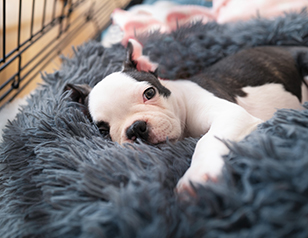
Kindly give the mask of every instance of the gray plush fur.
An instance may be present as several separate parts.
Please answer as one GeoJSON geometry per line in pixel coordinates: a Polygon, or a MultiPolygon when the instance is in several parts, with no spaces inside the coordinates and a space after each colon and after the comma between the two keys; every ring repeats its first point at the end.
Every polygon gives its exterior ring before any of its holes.
{"type": "MultiPolygon", "coordinates": [[[[120,70],[125,50],[120,44],[105,50],[99,43],[89,42],[77,49],[72,59],[63,58],[62,69],[51,74],[42,75],[45,82],[31,97],[14,120],[5,129],[0,150],[0,238],[23,237],[159,237],[308,237],[308,103],[305,111],[281,110],[240,143],[229,143],[232,152],[225,157],[226,164],[221,179],[216,183],[210,182],[196,189],[197,197],[187,201],[179,199],[173,190],[178,180],[188,167],[197,139],[188,138],[175,144],[168,143],[155,147],[140,143],[123,147],[103,138],[97,129],[69,98],[67,93],[61,94],[66,83],[87,83],[93,86],[111,72],[120,70]]],[[[166,78],[184,78],[206,69],[212,63],[243,48],[261,45],[308,45],[308,14],[304,11],[299,14],[291,14],[272,20],[257,19],[244,23],[220,25],[213,23],[205,25],[198,23],[190,27],[180,29],[168,35],[155,34],[139,39],[144,43],[145,51],[152,59],[160,63],[159,75],[166,78]]]]}

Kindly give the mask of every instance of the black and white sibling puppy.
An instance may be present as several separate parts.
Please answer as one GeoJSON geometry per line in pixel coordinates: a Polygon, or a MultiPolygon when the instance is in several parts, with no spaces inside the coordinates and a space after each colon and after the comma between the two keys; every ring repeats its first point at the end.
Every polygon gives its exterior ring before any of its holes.
{"type": "Polygon", "coordinates": [[[203,183],[209,178],[216,179],[222,171],[223,163],[222,155],[228,153],[228,148],[221,140],[239,141],[255,129],[263,121],[271,118],[276,110],[282,108],[302,109],[302,103],[308,100],[307,82],[303,79],[308,73],[308,48],[302,47],[258,47],[244,50],[223,59],[207,69],[206,73],[184,80],[162,80],[153,73],[157,65],[151,63],[142,53],[142,46],[136,41],[130,40],[127,49],[127,56],[122,71],[111,74],[102,80],[92,90],[88,86],[78,85],[68,85],[66,89],[73,89],[72,98],[85,104],[92,120],[103,133],[109,134],[112,140],[122,144],[128,142],[134,142],[138,138],[152,144],[156,144],[166,141],[167,137],[171,141],[176,141],[188,136],[201,138],[197,143],[190,167],[179,182],[177,188],[180,191],[184,189],[190,189],[190,182],[197,183],[203,183]]]}

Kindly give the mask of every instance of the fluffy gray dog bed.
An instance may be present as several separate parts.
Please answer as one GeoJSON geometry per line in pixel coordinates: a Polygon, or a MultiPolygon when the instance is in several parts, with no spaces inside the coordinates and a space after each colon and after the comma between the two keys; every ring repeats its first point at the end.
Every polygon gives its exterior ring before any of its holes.
{"type": "MultiPolygon", "coordinates": [[[[221,179],[216,183],[209,182],[203,187],[197,188],[197,197],[187,202],[178,199],[173,190],[178,180],[188,167],[196,139],[189,138],[175,144],[167,143],[158,147],[141,144],[129,145],[125,148],[103,138],[98,130],[69,98],[67,93],[61,94],[66,83],[87,83],[93,86],[107,75],[121,68],[125,49],[117,44],[111,49],[105,49],[98,43],[90,42],[79,48],[72,59],[64,59],[62,69],[43,77],[46,83],[32,95],[15,120],[10,123],[4,131],[3,142],[0,146],[1,171],[0,194],[0,237],[155,237],[308,237],[308,103],[305,111],[281,110],[270,120],[262,125],[242,142],[230,145],[232,152],[225,157],[226,165],[221,179]]],[[[292,14],[273,20],[256,19],[245,23],[219,25],[212,23],[205,25],[197,24],[168,35],[153,34],[152,36],[140,39],[145,45],[145,52],[154,60],[160,63],[159,75],[166,78],[184,78],[202,71],[209,65],[226,56],[246,47],[261,45],[308,45],[308,16],[305,11],[300,14],[292,14]]]]}

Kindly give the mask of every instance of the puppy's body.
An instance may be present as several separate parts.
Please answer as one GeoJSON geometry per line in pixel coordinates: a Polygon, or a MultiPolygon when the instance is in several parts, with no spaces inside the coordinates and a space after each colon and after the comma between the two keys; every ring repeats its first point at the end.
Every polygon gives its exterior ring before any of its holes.
{"type": "MultiPolygon", "coordinates": [[[[142,47],[136,42],[132,41],[128,46],[128,54],[122,71],[109,75],[95,86],[89,94],[88,107],[92,119],[104,133],[108,133],[111,139],[120,143],[132,142],[139,138],[153,144],[164,142],[167,138],[171,141],[175,141],[187,136],[198,137],[202,136],[198,142],[193,156],[191,166],[180,181],[177,189],[189,188],[190,181],[202,183],[210,177],[215,178],[220,174],[223,163],[222,156],[229,151],[221,140],[239,141],[251,132],[264,120],[270,118],[277,109],[282,108],[302,109],[301,103],[307,100],[307,88],[302,77],[308,73],[308,48],[290,47],[261,47],[242,51],[232,56],[227,57],[210,67],[204,74],[198,75],[188,80],[161,80],[152,73],[142,71],[148,69],[153,69],[153,65],[142,56],[142,47]]],[[[85,98],[84,91],[81,97],[85,98]]]]}
{"type": "Polygon", "coordinates": [[[307,47],[274,47],[264,46],[240,51],[236,54],[225,58],[207,69],[205,73],[191,78],[191,80],[195,82],[206,90],[211,92],[216,96],[238,104],[243,107],[251,114],[263,120],[271,118],[276,110],[280,108],[286,108],[301,109],[302,107],[299,102],[303,103],[308,100],[307,95],[307,87],[304,81],[303,77],[308,74],[308,51],[307,47]]]}

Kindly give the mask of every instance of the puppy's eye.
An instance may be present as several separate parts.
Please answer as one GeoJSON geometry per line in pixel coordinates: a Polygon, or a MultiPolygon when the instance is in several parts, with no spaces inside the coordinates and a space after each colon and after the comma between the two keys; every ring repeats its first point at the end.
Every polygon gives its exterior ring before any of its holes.
{"type": "Polygon", "coordinates": [[[151,99],[156,95],[156,91],[154,87],[149,87],[151,88],[146,89],[143,94],[143,95],[146,100],[150,100],[151,99]]]}

